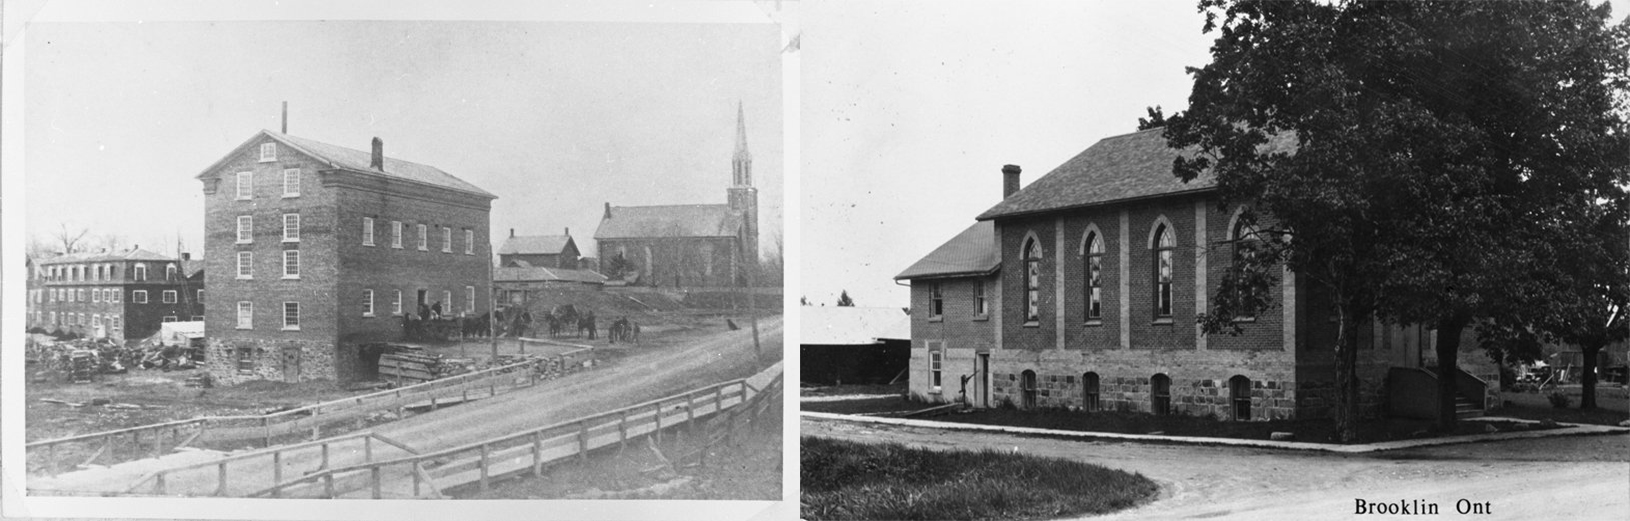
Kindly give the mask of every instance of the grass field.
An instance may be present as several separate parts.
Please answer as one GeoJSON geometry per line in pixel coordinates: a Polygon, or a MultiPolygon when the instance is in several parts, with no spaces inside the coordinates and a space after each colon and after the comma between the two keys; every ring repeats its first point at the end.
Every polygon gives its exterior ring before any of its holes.
{"type": "Polygon", "coordinates": [[[910,448],[896,444],[874,445],[804,436],[801,443],[802,518],[811,520],[864,519],[910,520],[1040,519],[1101,514],[1131,507],[1154,498],[1159,486],[1144,476],[1083,463],[991,451],[940,451],[910,448]]]}

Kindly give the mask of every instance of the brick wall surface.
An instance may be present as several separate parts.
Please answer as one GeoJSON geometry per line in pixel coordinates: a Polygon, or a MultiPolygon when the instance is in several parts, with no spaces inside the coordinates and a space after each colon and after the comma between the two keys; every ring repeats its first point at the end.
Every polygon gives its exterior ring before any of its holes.
{"type": "Polygon", "coordinates": [[[994,276],[917,280],[911,283],[911,320],[912,340],[910,386],[910,393],[935,401],[954,399],[961,374],[972,374],[974,352],[995,350],[994,287],[996,280],[994,276]],[[928,349],[931,342],[946,353],[947,357],[943,364],[941,393],[936,395],[930,384],[928,349]],[[930,288],[933,283],[940,284],[943,297],[943,314],[937,319],[929,316],[930,288]],[[982,316],[975,314],[974,294],[978,285],[985,285],[990,314],[982,316]],[[960,353],[960,364],[954,372],[949,366],[951,353],[960,353]]]}

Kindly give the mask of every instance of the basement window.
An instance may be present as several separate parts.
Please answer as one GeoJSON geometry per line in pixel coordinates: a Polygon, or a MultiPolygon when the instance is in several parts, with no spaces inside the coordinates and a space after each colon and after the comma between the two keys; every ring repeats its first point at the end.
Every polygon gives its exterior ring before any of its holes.
{"type": "Polygon", "coordinates": [[[253,374],[255,368],[254,349],[249,347],[240,347],[236,349],[236,366],[238,374],[253,374]]]}

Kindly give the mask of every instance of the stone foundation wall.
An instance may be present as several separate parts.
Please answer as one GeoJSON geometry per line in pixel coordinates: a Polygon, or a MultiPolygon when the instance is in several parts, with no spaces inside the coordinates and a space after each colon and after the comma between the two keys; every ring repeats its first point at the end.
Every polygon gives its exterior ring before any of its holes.
{"type": "Polygon", "coordinates": [[[299,382],[319,380],[344,380],[343,376],[355,374],[358,362],[352,346],[353,356],[345,357],[337,356],[341,350],[331,343],[293,340],[264,340],[246,339],[224,340],[211,338],[206,343],[206,360],[205,367],[216,385],[233,385],[254,380],[286,381],[284,350],[299,350],[299,382]],[[251,349],[252,367],[239,369],[239,350],[244,348],[251,349]]]}
{"type": "MultiPolygon", "coordinates": [[[[1066,350],[1030,351],[1005,350],[992,352],[992,401],[997,406],[1010,402],[1017,406],[1024,403],[1020,377],[1025,370],[1033,371],[1037,374],[1036,407],[1080,408],[1086,405],[1083,375],[1091,371],[1099,376],[1099,409],[1153,412],[1151,379],[1156,373],[1170,377],[1170,405],[1172,414],[1213,415],[1225,419],[1234,418],[1228,383],[1235,375],[1251,379],[1251,420],[1293,419],[1300,390],[1292,369],[1291,354],[1281,350],[1185,350],[1163,351],[1112,349],[1087,351],[1066,350]]],[[[948,357],[947,365],[964,366],[948,357]]]]}

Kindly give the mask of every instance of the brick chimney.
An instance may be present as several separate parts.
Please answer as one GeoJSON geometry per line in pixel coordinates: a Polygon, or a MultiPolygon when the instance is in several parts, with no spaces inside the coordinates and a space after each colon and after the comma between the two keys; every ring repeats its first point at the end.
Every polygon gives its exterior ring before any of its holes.
{"type": "Polygon", "coordinates": [[[1020,186],[1020,178],[1021,168],[1017,165],[1008,164],[1002,167],[1003,178],[1003,199],[1011,196],[1019,190],[1020,186]]]}
{"type": "Polygon", "coordinates": [[[514,236],[515,238],[515,230],[514,228],[510,228],[509,233],[509,237],[513,238],[514,236]]]}
{"type": "Polygon", "coordinates": [[[604,208],[604,219],[612,219],[611,205],[606,201],[604,208]]]}
{"type": "Polygon", "coordinates": [[[570,236],[570,231],[569,227],[565,227],[564,230],[564,235],[569,236],[570,236]]]}
{"type": "Polygon", "coordinates": [[[375,136],[372,140],[372,150],[370,168],[380,171],[383,171],[383,162],[384,158],[383,153],[383,143],[381,139],[375,136]]]}

